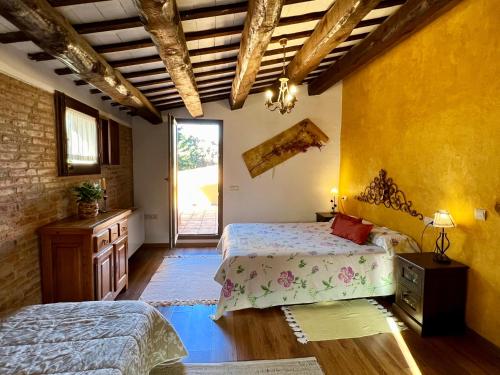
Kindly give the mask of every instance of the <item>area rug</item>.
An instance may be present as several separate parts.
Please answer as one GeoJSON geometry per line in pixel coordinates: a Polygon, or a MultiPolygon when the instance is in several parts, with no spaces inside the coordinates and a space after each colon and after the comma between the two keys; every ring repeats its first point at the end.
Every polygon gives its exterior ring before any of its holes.
{"type": "Polygon", "coordinates": [[[353,338],[368,336],[383,333],[388,333],[392,332],[391,327],[397,327],[401,330],[406,328],[402,322],[398,322],[390,312],[374,300],[370,299],[355,299],[351,300],[334,301],[304,305],[300,305],[282,306],[285,318],[297,337],[298,341],[305,344],[309,341],[320,341],[353,338]]]}
{"type": "Polygon", "coordinates": [[[249,375],[280,374],[285,375],[289,374],[294,375],[322,375],[323,373],[318,363],[314,357],[278,360],[247,361],[218,363],[194,364],[176,364],[171,366],[153,369],[149,375],[245,375],[249,375]]]}
{"type": "Polygon", "coordinates": [[[213,278],[222,260],[220,255],[215,254],[213,255],[169,256],[165,257],[162,263],[141,295],[140,300],[144,301],[155,306],[209,304],[217,304],[220,295],[221,287],[213,278]]]}

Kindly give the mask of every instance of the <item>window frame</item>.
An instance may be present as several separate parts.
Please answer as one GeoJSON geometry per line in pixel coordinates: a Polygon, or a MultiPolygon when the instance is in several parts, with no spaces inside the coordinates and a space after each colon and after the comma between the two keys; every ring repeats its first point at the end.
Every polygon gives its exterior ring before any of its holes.
{"type": "Polygon", "coordinates": [[[99,111],[75,99],[70,97],[59,91],[55,91],[54,96],[57,145],[58,172],[59,176],[68,176],[101,174],[102,154],[101,133],[99,111]],[[92,117],[96,120],[97,147],[98,153],[97,164],[85,165],[86,164],[73,165],[70,167],[67,161],[67,144],[66,121],[66,108],[70,108],[92,117]]]}

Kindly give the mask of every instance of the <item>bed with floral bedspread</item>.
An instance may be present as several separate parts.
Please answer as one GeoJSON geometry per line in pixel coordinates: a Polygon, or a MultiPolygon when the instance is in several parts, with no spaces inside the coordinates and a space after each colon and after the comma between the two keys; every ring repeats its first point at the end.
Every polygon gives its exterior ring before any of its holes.
{"type": "Polygon", "coordinates": [[[185,348],[173,328],[157,310],[143,302],[133,301],[120,301],[116,302],[97,302],[63,303],[27,306],[0,316],[0,374],[21,374],[25,375],[40,374],[125,375],[147,375],[154,366],[167,362],[175,362],[187,355],[185,348]]]}
{"type": "Polygon", "coordinates": [[[225,312],[247,308],[264,308],[273,306],[310,303],[323,301],[392,295],[395,291],[393,272],[393,257],[396,252],[414,252],[419,250],[418,245],[410,237],[383,227],[374,226],[366,245],[359,245],[330,233],[331,223],[283,223],[279,224],[248,223],[244,224],[230,224],[225,228],[218,245],[224,259],[216,274],[215,280],[223,286],[214,319],[220,318],[225,312]]]}

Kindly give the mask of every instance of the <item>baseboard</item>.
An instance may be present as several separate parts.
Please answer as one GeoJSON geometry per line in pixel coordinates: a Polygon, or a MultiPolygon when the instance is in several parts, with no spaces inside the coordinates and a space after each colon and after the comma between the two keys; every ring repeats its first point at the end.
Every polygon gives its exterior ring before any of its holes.
{"type": "Polygon", "coordinates": [[[141,248],[144,247],[161,248],[170,248],[170,244],[168,243],[144,243],[141,247],[141,248]]]}
{"type": "Polygon", "coordinates": [[[214,248],[217,246],[217,242],[183,242],[179,243],[179,241],[176,245],[176,248],[214,248]]]}

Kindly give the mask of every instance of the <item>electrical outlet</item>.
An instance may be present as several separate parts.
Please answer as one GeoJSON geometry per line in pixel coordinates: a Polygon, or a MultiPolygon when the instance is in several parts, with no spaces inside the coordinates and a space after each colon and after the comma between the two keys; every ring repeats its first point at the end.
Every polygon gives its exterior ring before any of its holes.
{"type": "Polygon", "coordinates": [[[158,219],[158,215],[156,214],[145,214],[144,217],[146,220],[156,220],[158,219]]]}
{"type": "Polygon", "coordinates": [[[474,216],[476,220],[481,221],[485,221],[487,218],[487,213],[486,209],[476,208],[475,208],[474,212],[474,216]]]}
{"type": "Polygon", "coordinates": [[[433,218],[429,217],[425,217],[424,215],[423,221],[425,225],[428,225],[432,223],[433,222],[433,218]]]}
{"type": "Polygon", "coordinates": [[[229,191],[239,191],[239,185],[230,185],[229,187],[229,191]]]}

